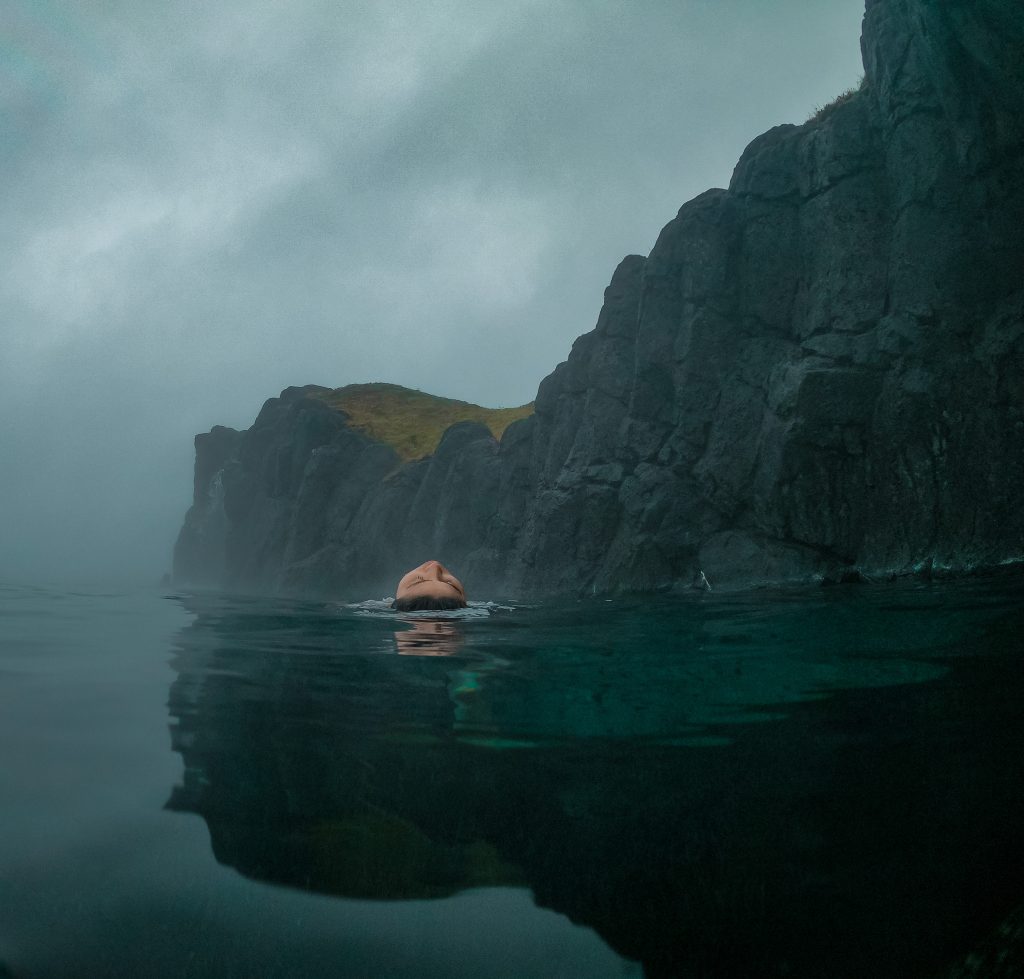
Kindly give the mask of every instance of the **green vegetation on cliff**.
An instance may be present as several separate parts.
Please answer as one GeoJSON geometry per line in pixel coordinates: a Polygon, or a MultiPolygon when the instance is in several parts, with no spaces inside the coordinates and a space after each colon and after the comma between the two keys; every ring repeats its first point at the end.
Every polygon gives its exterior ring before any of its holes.
{"type": "Polygon", "coordinates": [[[533,414],[533,403],[516,407],[491,409],[460,401],[440,397],[388,383],[351,384],[350,385],[313,394],[333,407],[344,411],[349,417],[349,426],[393,447],[403,460],[417,459],[433,453],[444,431],[454,423],[467,420],[483,422],[499,440],[510,423],[533,414]]]}
{"type": "Polygon", "coordinates": [[[866,84],[865,76],[862,75],[858,83],[842,92],[826,104],[817,106],[808,118],[807,123],[818,122],[825,118],[835,109],[849,101],[860,92],[864,91],[866,84]]]}

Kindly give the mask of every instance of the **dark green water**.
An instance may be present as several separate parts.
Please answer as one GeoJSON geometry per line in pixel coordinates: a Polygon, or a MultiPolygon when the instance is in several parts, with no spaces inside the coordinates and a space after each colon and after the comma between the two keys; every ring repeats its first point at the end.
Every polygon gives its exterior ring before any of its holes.
{"type": "Polygon", "coordinates": [[[1006,577],[958,583],[888,585],[479,610],[470,618],[416,622],[377,610],[260,600],[0,586],[0,976],[693,976],[888,977],[942,976],[1024,902],[1024,615],[1021,578],[1006,577]]]}

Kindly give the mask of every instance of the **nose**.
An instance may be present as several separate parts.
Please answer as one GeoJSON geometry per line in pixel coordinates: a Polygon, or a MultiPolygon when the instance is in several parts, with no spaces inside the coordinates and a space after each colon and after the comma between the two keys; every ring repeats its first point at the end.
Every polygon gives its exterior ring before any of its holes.
{"type": "Polygon", "coordinates": [[[437,580],[440,580],[444,571],[443,565],[439,562],[434,561],[436,562],[432,562],[432,567],[431,569],[432,573],[437,580]]]}

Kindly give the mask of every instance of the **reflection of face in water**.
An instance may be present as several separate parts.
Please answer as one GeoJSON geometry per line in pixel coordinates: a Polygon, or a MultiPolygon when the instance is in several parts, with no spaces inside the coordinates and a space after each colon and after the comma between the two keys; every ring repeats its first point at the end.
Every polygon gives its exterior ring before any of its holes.
{"type": "Polygon", "coordinates": [[[413,628],[396,632],[395,637],[398,653],[402,655],[427,656],[451,656],[458,652],[464,644],[464,636],[457,624],[449,620],[431,619],[415,619],[403,620],[413,628]]]}
{"type": "MultiPolygon", "coordinates": [[[[506,661],[493,656],[472,656],[471,660],[448,674],[448,695],[454,707],[454,731],[464,731],[479,727],[490,729],[494,724],[487,699],[480,696],[484,679],[490,673],[507,665],[506,661]]],[[[461,624],[451,620],[439,619],[409,619],[402,619],[413,628],[394,633],[399,655],[425,657],[450,657],[462,651],[465,639],[461,624]]]]}

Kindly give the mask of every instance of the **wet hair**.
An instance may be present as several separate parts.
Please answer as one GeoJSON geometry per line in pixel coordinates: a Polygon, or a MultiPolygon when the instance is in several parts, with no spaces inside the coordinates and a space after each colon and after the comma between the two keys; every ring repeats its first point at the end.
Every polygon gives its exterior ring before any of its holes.
{"type": "Polygon", "coordinates": [[[448,597],[414,596],[394,600],[391,607],[397,610],[405,612],[418,611],[429,611],[452,610],[466,607],[466,603],[463,599],[448,597]]]}

